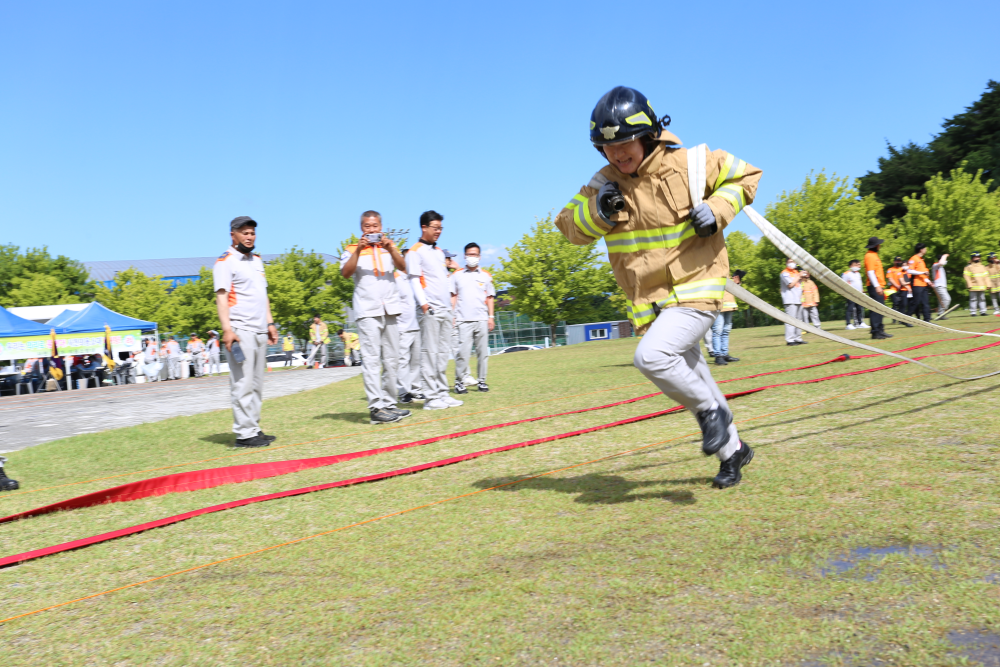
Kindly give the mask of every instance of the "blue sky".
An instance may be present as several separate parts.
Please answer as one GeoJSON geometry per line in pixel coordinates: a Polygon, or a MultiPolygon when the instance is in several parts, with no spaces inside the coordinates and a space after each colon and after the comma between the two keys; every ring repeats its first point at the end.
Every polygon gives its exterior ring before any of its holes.
{"type": "MultiPolygon", "coordinates": [[[[685,143],[723,148],[765,170],[756,201],[760,209],[818,169],[856,177],[875,167],[888,142],[927,141],[944,120],[978,99],[989,78],[1000,79],[996,29],[1000,18],[998,2],[919,2],[767,3],[469,3],[57,2],[0,4],[0,243],[39,246],[82,260],[139,259],[215,255],[228,245],[227,220],[244,213],[260,220],[259,250],[276,253],[294,245],[331,253],[356,227],[359,212],[377,208],[389,226],[416,229],[419,213],[432,207],[445,215],[443,246],[456,249],[473,239],[496,253],[517,241],[537,218],[562,207],[603,162],[588,140],[588,116],[598,97],[617,84],[642,90],[685,143]]],[[[754,230],[743,214],[731,229],[754,230]]]]}

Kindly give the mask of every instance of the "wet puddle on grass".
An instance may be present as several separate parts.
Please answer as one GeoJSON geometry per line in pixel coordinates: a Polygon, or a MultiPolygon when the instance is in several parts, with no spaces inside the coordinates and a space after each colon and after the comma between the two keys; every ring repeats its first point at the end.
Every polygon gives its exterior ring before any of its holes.
{"type": "MultiPolygon", "coordinates": [[[[933,569],[944,569],[944,565],[937,561],[935,555],[938,550],[932,547],[917,545],[905,546],[895,545],[883,547],[860,547],[850,550],[846,555],[833,559],[828,560],[820,569],[820,575],[824,577],[843,573],[852,570],[864,561],[881,560],[888,556],[895,555],[902,555],[910,557],[927,557],[934,558],[933,569]]],[[[874,581],[878,575],[878,571],[865,574],[862,578],[867,581],[874,581]]]]}
{"type": "Polygon", "coordinates": [[[953,631],[948,633],[946,639],[957,647],[962,649],[955,654],[983,667],[1000,667],[1000,635],[982,631],[953,631]]]}

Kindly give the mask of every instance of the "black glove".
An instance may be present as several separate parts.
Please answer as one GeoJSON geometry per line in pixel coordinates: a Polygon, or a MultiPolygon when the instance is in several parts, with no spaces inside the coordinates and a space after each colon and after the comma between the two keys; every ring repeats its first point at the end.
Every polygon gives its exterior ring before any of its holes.
{"type": "Polygon", "coordinates": [[[698,236],[704,238],[709,237],[718,231],[718,225],[714,214],[708,204],[703,202],[693,209],[690,216],[696,230],[698,236]]]}
{"type": "Polygon", "coordinates": [[[602,185],[598,192],[597,199],[599,210],[604,218],[609,219],[615,213],[622,210],[625,206],[625,202],[618,187],[618,183],[609,181],[602,185]]]}

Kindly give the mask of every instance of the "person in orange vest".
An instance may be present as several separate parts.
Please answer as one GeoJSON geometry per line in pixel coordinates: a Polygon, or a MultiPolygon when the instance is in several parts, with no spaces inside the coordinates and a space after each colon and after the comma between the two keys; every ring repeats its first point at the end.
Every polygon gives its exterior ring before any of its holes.
{"type": "MultiPolygon", "coordinates": [[[[908,271],[908,263],[903,261],[902,256],[896,256],[893,261],[893,266],[886,271],[887,284],[885,291],[885,295],[891,298],[892,308],[897,311],[904,314],[908,313],[908,300],[911,295],[908,271]]],[[[913,325],[903,321],[904,326],[912,327],[913,325]]]]}
{"type": "Polygon", "coordinates": [[[970,303],[969,307],[971,316],[979,314],[983,316],[987,315],[985,294],[990,285],[990,274],[980,260],[981,256],[980,252],[972,252],[970,264],[964,270],[964,276],[969,293],[970,303]]]}
{"type": "Polygon", "coordinates": [[[818,328],[822,328],[818,310],[820,299],[818,287],[814,281],[812,280],[808,271],[804,269],[800,271],[800,284],[802,291],[801,300],[802,298],[802,320],[818,328]]]}
{"type": "Polygon", "coordinates": [[[1000,263],[995,252],[991,252],[988,256],[988,262],[986,267],[990,278],[990,286],[989,291],[990,293],[995,316],[1000,316],[1000,303],[998,303],[998,294],[1000,294],[1000,263]]]}
{"type": "Polygon", "coordinates": [[[910,265],[908,271],[912,284],[912,296],[908,313],[919,319],[922,313],[924,321],[930,321],[929,287],[930,283],[930,273],[924,259],[927,252],[927,246],[923,243],[916,243],[914,250],[915,254],[909,259],[910,265]]]}
{"type": "MultiPolygon", "coordinates": [[[[881,260],[878,253],[884,241],[874,236],[869,239],[864,259],[864,270],[866,277],[866,287],[869,297],[880,303],[884,303],[885,298],[884,291],[886,280],[881,260]]],[[[871,326],[870,330],[872,339],[883,339],[893,337],[884,331],[883,316],[875,311],[869,311],[871,326]]]]}

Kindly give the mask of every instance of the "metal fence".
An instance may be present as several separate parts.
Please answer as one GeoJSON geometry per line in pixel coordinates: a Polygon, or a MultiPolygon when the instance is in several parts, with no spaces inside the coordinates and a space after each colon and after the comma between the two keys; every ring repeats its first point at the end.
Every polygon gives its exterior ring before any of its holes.
{"type": "Polygon", "coordinates": [[[549,346],[566,345],[565,321],[556,325],[555,340],[551,340],[552,334],[549,325],[531,321],[528,317],[512,311],[495,311],[495,328],[489,337],[489,344],[491,353],[510,346],[521,345],[536,345],[545,346],[547,338],[549,346]]]}

